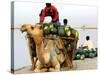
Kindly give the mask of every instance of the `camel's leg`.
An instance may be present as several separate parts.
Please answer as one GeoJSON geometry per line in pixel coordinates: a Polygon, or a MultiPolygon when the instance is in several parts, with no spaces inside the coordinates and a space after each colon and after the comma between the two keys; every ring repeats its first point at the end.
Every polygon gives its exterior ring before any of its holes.
{"type": "Polygon", "coordinates": [[[51,60],[51,62],[52,68],[49,68],[49,71],[60,71],[60,65],[56,57],[57,56],[53,56],[51,60]]]}
{"type": "Polygon", "coordinates": [[[38,61],[40,60],[37,60],[35,70],[34,68],[34,72],[45,72],[49,69],[47,68],[46,68],[38,61]]]}
{"type": "Polygon", "coordinates": [[[35,64],[34,58],[35,57],[31,57],[32,69],[33,71],[35,67],[34,62],[35,64]]]}
{"type": "Polygon", "coordinates": [[[28,40],[28,44],[30,56],[32,65],[32,70],[34,70],[36,61],[35,59],[36,57],[34,55],[34,58],[32,53],[34,53],[32,51],[32,47],[33,43],[32,42],[32,38],[29,37],[28,40]]]}
{"type": "Polygon", "coordinates": [[[64,43],[65,40],[62,40],[61,42],[63,46],[65,55],[66,57],[66,61],[65,59],[66,63],[65,61],[64,65],[69,67],[69,68],[73,66],[71,60],[70,61],[70,56],[67,49],[65,48],[64,43]]]}
{"type": "Polygon", "coordinates": [[[40,62],[38,61],[40,60],[37,60],[35,70],[34,68],[34,72],[40,72],[40,70],[42,66],[40,62]]]}
{"type": "Polygon", "coordinates": [[[71,41],[71,51],[68,52],[69,58],[70,56],[71,65],[68,67],[72,69],[73,67],[73,59],[75,55],[75,52],[77,44],[77,40],[73,40],[75,41],[71,41]],[[73,42],[74,42],[74,43],[73,44],[73,42]]]}

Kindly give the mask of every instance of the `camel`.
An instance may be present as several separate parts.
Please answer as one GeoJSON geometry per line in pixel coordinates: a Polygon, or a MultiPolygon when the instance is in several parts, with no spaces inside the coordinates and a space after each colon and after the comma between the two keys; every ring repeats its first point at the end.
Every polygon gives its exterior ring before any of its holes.
{"type": "Polygon", "coordinates": [[[41,69],[45,67],[46,67],[46,70],[49,71],[60,71],[60,66],[61,68],[60,64],[64,62],[65,58],[62,52],[56,49],[58,49],[55,44],[57,44],[57,42],[55,42],[55,41],[51,39],[45,40],[43,37],[43,33],[42,26],[39,24],[34,25],[36,26],[29,25],[31,24],[25,24],[27,25],[22,25],[21,30],[23,32],[27,32],[27,34],[31,35],[32,39],[33,38],[36,45],[36,52],[38,60],[36,64],[36,68],[35,68],[34,72],[40,72],[40,68],[41,69]],[[47,41],[46,44],[45,46],[45,41],[47,41]],[[58,51],[58,55],[57,52],[57,51],[58,51]]]}

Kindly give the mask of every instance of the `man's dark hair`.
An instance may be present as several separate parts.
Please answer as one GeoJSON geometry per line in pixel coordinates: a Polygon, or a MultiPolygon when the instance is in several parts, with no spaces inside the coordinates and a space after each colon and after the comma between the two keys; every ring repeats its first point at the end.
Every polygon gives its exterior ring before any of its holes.
{"type": "Polygon", "coordinates": [[[67,25],[68,21],[69,20],[65,19],[63,21],[64,25],[67,25]]]}
{"type": "Polygon", "coordinates": [[[51,5],[51,3],[46,3],[46,7],[50,7],[51,5]]]}
{"type": "Polygon", "coordinates": [[[88,36],[86,36],[86,40],[89,40],[91,38],[88,36]]]}

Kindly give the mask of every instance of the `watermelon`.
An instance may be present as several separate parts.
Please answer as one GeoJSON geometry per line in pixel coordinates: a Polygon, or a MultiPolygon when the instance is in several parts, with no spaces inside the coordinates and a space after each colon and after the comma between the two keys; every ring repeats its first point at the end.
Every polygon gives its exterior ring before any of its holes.
{"type": "Polygon", "coordinates": [[[66,36],[65,35],[64,27],[59,27],[58,30],[58,35],[62,37],[62,36],[66,36]]]}
{"type": "Polygon", "coordinates": [[[58,24],[56,23],[54,23],[54,27],[57,28],[58,28],[58,24]]]}
{"type": "Polygon", "coordinates": [[[89,53],[87,51],[85,54],[86,59],[87,58],[89,57],[89,53]]]}
{"type": "Polygon", "coordinates": [[[89,52],[94,54],[94,56],[97,56],[97,51],[96,50],[92,48],[89,52]]]}
{"type": "Polygon", "coordinates": [[[65,31],[70,30],[70,27],[69,26],[65,26],[64,29],[65,31]]]}
{"type": "Polygon", "coordinates": [[[78,38],[79,36],[79,34],[77,30],[71,28],[71,32],[73,37],[78,38]]]}
{"type": "Polygon", "coordinates": [[[71,31],[69,26],[65,26],[64,28],[66,36],[69,36],[67,37],[71,36],[71,31]]]}
{"type": "Polygon", "coordinates": [[[79,36],[79,34],[77,30],[75,33],[75,38],[78,38],[79,36]]]}
{"type": "Polygon", "coordinates": [[[75,57],[76,59],[80,59],[81,55],[79,54],[78,53],[75,57]]]}
{"type": "Polygon", "coordinates": [[[44,29],[44,34],[50,34],[50,28],[47,26],[45,26],[44,29]]]}
{"type": "Polygon", "coordinates": [[[83,48],[84,51],[89,51],[89,49],[87,48],[83,48]]]}
{"type": "Polygon", "coordinates": [[[43,29],[45,26],[49,26],[48,27],[52,24],[50,23],[43,23],[43,29]]]}
{"type": "Polygon", "coordinates": [[[56,28],[52,28],[51,30],[50,28],[51,33],[56,34],[57,33],[57,29],[56,28]]]}
{"type": "Polygon", "coordinates": [[[50,29],[54,28],[54,24],[50,24],[49,28],[50,26],[50,29]]]}
{"type": "Polygon", "coordinates": [[[85,56],[83,53],[80,57],[81,60],[84,60],[85,56]]]}
{"type": "Polygon", "coordinates": [[[65,30],[66,36],[70,37],[71,35],[71,31],[70,30],[66,30],[66,32],[65,30]]]}
{"type": "Polygon", "coordinates": [[[95,57],[95,54],[93,53],[89,53],[89,57],[91,58],[95,57]]]}
{"type": "Polygon", "coordinates": [[[95,51],[93,52],[95,57],[97,56],[97,52],[95,51]]]}
{"type": "Polygon", "coordinates": [[[94,52],[94,49],[92,48],[93,49],[89,49],[89,52],[94,52]]]}
{"type": "Polygon", "coordinates": [[[78,55],[79,54],[83,54],[83,50],[80,46],[77,50],[78,55]]]}

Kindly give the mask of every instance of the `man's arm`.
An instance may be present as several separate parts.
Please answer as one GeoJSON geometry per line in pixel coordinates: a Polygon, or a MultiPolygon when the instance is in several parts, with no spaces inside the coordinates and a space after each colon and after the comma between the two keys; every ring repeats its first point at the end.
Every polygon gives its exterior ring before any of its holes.
{"type": "Polygon", "coordinates": [[[57,7],[56,9],[53,5],[54,15],[53,22],[54,20],[54,22],[58,20],[59,16],[57,9],[57,7]]]}
{"type": "Polygon", "coordinates": [[[45,9],[43,9],[40,16],[40,22],[43,22],[45,17],[45,9]]]}

